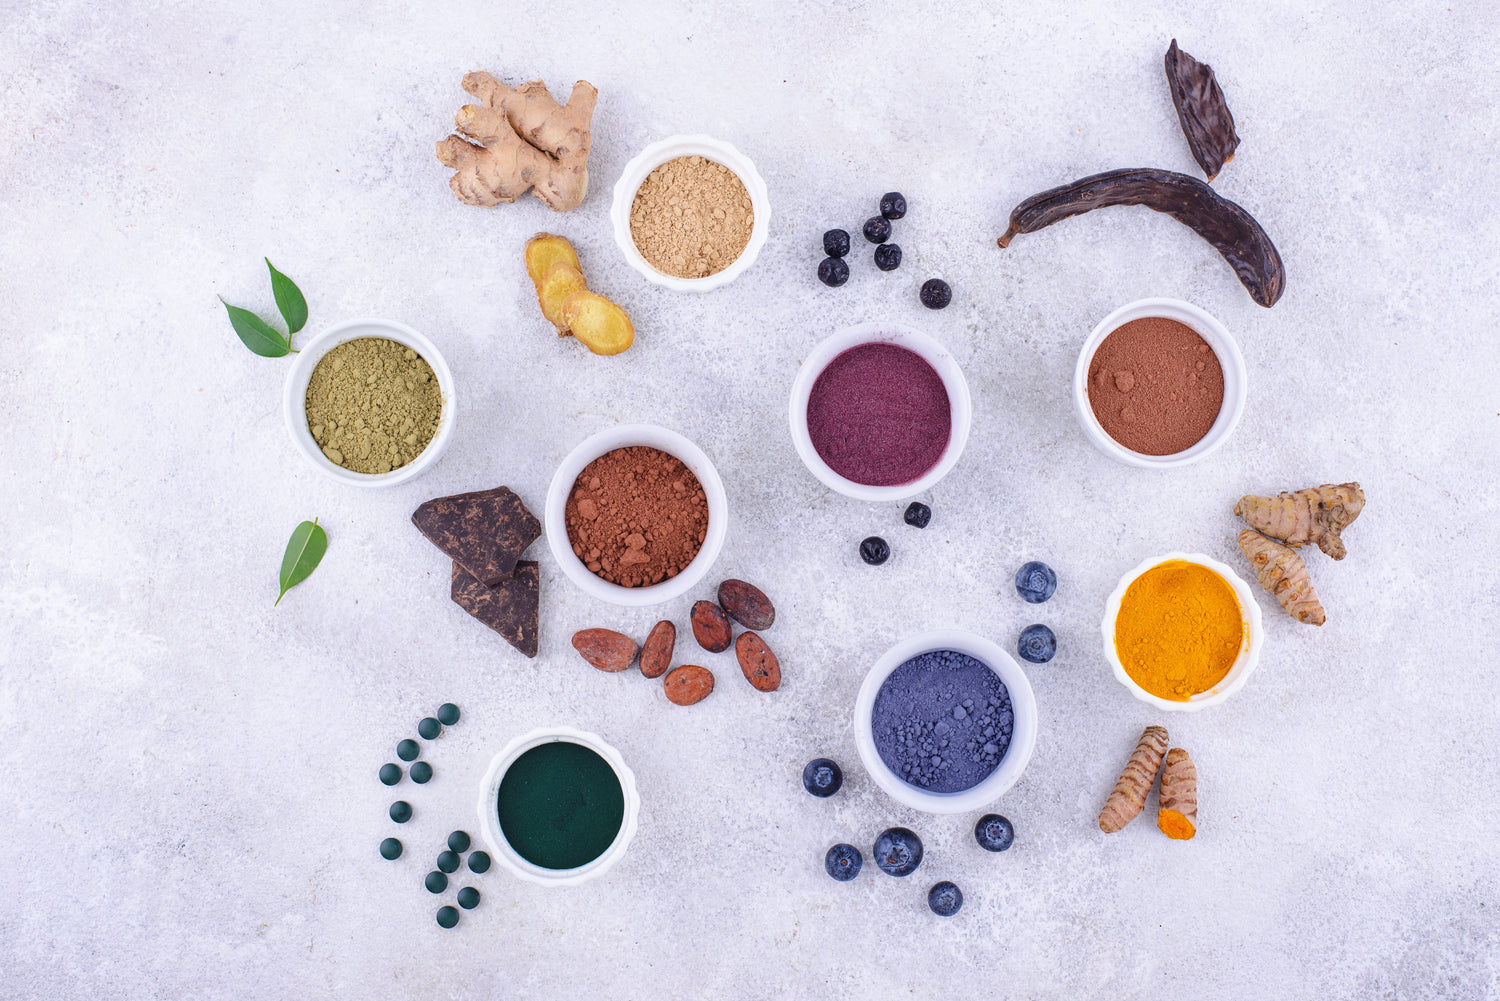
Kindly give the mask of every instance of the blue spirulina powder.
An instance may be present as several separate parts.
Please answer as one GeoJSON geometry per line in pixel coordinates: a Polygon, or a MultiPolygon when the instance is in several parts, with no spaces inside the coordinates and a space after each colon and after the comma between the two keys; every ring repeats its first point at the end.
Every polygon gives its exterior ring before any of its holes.
{"type": "Polygon", "coordinates": [[[997,767],[1009,746],[1013,725],[1012,703],[1005,685],[985,663],[958,651],[944,650],[921,654],[902,663],[888,676],[876,696],[872,712],[872,727],[875,746],[883,762],[908,783],[927,791],[943,793],[962,792],[980,783],[997,767]]]}

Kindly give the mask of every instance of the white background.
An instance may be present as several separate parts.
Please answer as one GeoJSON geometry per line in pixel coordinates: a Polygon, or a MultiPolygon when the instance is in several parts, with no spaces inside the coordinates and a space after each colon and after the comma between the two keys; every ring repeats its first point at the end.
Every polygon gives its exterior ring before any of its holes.
{"type": "Polygon", "coordinates": [[[0,4],[0,789],[0,995],[8,997],[597,997],[1470,998],[1500,995],[1500,849],[1495,838],[1498,428],[1495,11],[1489,4],[952,4],[780,4],[16,3],[0,4]],[[734,522],[711,582],[662,608],[627,611],[584,598],[542,545],[542,654],[526,661],[448,600],[448,563],[407,520],[425,498],[506,483],[538,513],[554,466],[586,434],[626,420],[665,424],[703,445],[726,479],[734,522]],[[1308,556],[1329,624],[1300,627],[1259,594],[1269,633],[1259,673],[1224,707],[1167,719],[1131,698],[1103,667],[1098,624],[1105,596],[1136,562],[1178,548],[1240,565],[1231,510],[1239,495],[1354,479],[1370,497],[1341,564],[1308,556]],[[974,814],[931,818],[896,807],[857,765],[849,711],[865,669],[898,638],[932,627],[968,627],[1007,645],[1033,620],[1058,632],[1058,658],[1031,671],[1042,727],[1032,766],[997,807],[1016,823],[1016,847],[993,857],[973,844],[974,814]],[[278,406],[289,360],[252,357],[233,335],[216,295],[274,317],[263,255],[302,285],[316,330],[362,314],[401,319],[437,341],[454,371],[461,406],[451,451],[418,481],[383,492],[325,480],[293,451],[278,406]],[[794,457],[784,407],[800,358],[832,330],[882,317],[916,324],[955,349],[975,395],[974,431],[960,465],[930,493],[931,528],[905,528],[900,505],[862,505],[824,490],[794,457]],[[458,929],[440,930],[421,878],[450,828],[474,828],[478,781],[492,754],[513,735],[550,722],[599,731],[634,767],[644,802],[639,836],[614,872],[582,887],[547,891],[491,870],[458,929]],[[1243,346],[1251,379],[1246,417],[1227,447],[1194,467],[1158,474],[1115,465],[1084,442],[1067,387],[1083,337],[1116,305],[1154,294],[1190,299],[1220,318],[1243,346]],[[1129,207],[1101,211],[995,248],[1013,204],[1039,189],[1115,166],[1159,166],[1196,174],[1160,66],[1171,37],[1217,70],[1244,142],[1215,185],[1262,221],[1287,262],[1287,293],[1272,310],[1255,306],[1215,252],[1171,219],[1129,207]],[[624,265],[605,218],[613,182],[634,152],[665,135],[703,131],[735,143],[770,184],[771,241],[737,283],[701,298],[662,292],[624,265]],[[588,201],[564,216],[527,199],[488,211],[458,204],[436,159],[471,70],[600,88],[588,201]],[[719,675],[710,700],[683,711],[636,673],[607,677],[582,664],[567,639],[589,625],[643,634],[659,616],[677,620],[724,575],[757,581],[776,601],[783,690],[761,696],[742,681],[731,657],[678,648],[719,675]],[[1161,720],[1199,762],[1201,834],[1171,843],[1146,819],[1105,838],[1094,817],[1144,724],[1161,720]],[[631,311],[638,342],[625,356],[596,359],[541,321],[521,261],[522,242],[543,228],[573,239],[592,285],[631,311]],[[830,843],[868,844],[892,822],[916,828],[929,854],[915,877],[834,884],[821,870],[830,843]],[[381,787],[375,771],[443,700],[461,704],[464,720],[424,752],[438,773],[428,786],[381,787]],[[292,527],[317,515],[332,540],[322,567],[273,611],[277,567],[292,527]],[[908,196],[900,271],[878,273],[856,231],[887,189],[908,196]],[[849,285],[829,291],[814,280],[821,231],[856,232],[849,285]],[[1049,561],[1062,581],[1050,604],[1024,606],[1008,581],[1026,559],[1049,561]],[[824,753],[845,763],[845,792],[821,802],[800,789],[801,764],[824,753]],[[952,921],[928,913],[924,890],[941,877],[960,883],[968,903],[952,921]],[[916,288],[938,274],[956,291],[946,312],[920,308],[916,288]],[[887,566],[861,565],[856,543],[876,532],[892,542],[887,566]],[[418,815],[400,830],[384,814],[396,792],[418,815]],[[408,845],[394,865],[375,851],[394,832],[408,845]]]}

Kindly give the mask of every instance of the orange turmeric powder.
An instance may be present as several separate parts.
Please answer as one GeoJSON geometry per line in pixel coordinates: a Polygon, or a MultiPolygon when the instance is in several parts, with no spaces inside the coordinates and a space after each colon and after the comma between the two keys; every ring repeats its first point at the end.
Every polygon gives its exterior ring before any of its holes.
{"type": "Polygon", "coordinates": [[[1145,691],[1160,698],[1181,702],[1209,689],[1225,677],[1240,653],[1246,630],[1243,614],[1234,590],[1218,573],[1200,564],[1172,559],[1148,570],[1128,586],[1116,618],[1114,638],[1116,652],[1127,674],[1145,691]]]}

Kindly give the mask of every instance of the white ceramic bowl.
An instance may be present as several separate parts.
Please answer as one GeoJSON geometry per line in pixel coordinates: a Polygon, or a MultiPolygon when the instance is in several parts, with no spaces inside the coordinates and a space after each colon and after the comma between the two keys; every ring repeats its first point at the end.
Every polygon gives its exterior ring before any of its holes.
{"type": "Polygon", "coordinates": [[[1036,699],[1025,673],[1010,655],[993,642],[966,630],[936,630],[909,637],[889,649],[868,672],[857,696],[853,717],[857,750],[867,771],[882,789],[901,804],[929,813],[944,814],[967,812],[994,801],[1015,784],[1027,766],[1034,750],[1038,727],[1036,699]],[[1014,724],[1010,744],[995,770],[977,785],[955,794],[930,792],[907,783],[886,765],[875,748],[871,717],[875,701],[882,684],[896,668],[917,655],[940,650],[954,650],[976,658],[990,667],[1003,681],[1010,695],[1014,724]]]}
{"type": "Polygon", "coordinates": [[[1126,464],[1147,468],[1168,468],[1190,464],[1212,453],[1229,438],[1242,416],[1247,396],[1247,367],[1237,344],[1224,326],[1206,311],[1188,302],[1167,298],[1149,298],[1130,303],[1110,313],[1091,332],[1080,353],[1073,380],[1073,399],[1075,415],[1087,439],[1108,456],[1126,464]],[[1224,395],[1219,414],[1204,437],[1185,451],[1163,456],[1148,455],[1126,448],[1106,432],[1095,415],[1088,397],[1087,387],[1089,368],[1096,350],[1108,335],[1127,322],[1148,317],[1161,317],[1177,321],[1193,329],[1215,353],[1223,373],[1224,395]]]}
{"type": "Polygon", "coordinates": [[[411,480],[435,463],[446,448],[452,436],[456,413],[452,374],[437,347],[429,339],[406,325],[390,320],[367,318],[347,321],[324,330],[301,347],[287,377],[284,390],[283,409],[287,429],[297,450],[317,469],[335,480],[360,487],[388,487],[411,480]],[[331,461],[322,451],[308,427],[305,408],[307,390],[317,363],[330,351],[342,343],[366,337],[386,338],[415,350],[429,365],[437,378],[442,399],[442,414],[437,431],[425,449],[408,464],[386,473],[364,474],[347,469],[331,461]]]}
{"type": "Polygon", "coordinates": [[[1194,711],[1222,703],[1241,689],[1257,666],[1264,638],[1260,608],[1249,586],[1228,566],[1205,555],[1174,552],[1144,562],[1125,574],[1106,602],[1102,623],[1104,654],[1117,680],[1138,699],[1164,711],[1194,711]],[[1224,678],[1211,688],[1184,701],[1167,700],[1145,691],[1129,676],[1119,658],[1115,644],[1115,626],[1122,599],[1129,586],[1146,571],[1171,560],[1180,560],[1204,566],[1220,576],[1232,587],[1243,617],[1244,634],[1239,655],[1224,678]]]}
{"type": "Polygon", "coordinates": [[[931,488],[956,465],[966,444],[972,418],[972,403],[966,380],[953,354],[936,339],[900,323],[866,322],[838,331],[816,345],[803,362],[793,382],[789,404],[789,420],[794,446],[805,466],[825,485],[846,496],[869,502],[897,501],[915,496],[931,488]],[[807,427],[807,410],[814,383],[831,361],[848,349],[868,343],[889,343],[911,350],[925,359],[942,379],[951,407],[951,431],[948,446],[936,465],[923,476],[907,484],[891,486],[870,486],[845,478],[829,467],[814,447],[807,427]]]}
{"type": "Polygon", "coordinates": [[[676,291],[705,292],[731,282],[752,265],[766,242],[769,233],[770,207],[767,186],[749,159],[731,144],[704,134],[674,136],[648,146],[627,164],[614,189],[610,213],[616,242],[628,262],[648,280],[676,291]],[[653,170],[672,159],[696,155],[721,164],[737,175],[750,197],[754,216],[749,241],[737,259],[722,271],[697,279],[678,278],[659,271],[648,263],[635,244],[630,227],[630,213],[639,188],[653,170]]]}
{"type": "Polygon", "coordinates": [[[593,733],[565,727],[538,728],[514,739],[493,759],[482,782],[478,807],[478,818],[481,832],[495,857],[519,878],[543,885],[553,886],[577,884],[601,875],[622,857],[637,830],[640,801],[633,773],[617,750],[593,733]],[[599,754],[613,769],[620,783],[624,800],[624,812],[620,829],[611,845],[598,857],[582,866],[564,870],[546,869],[525,859],[511,847],[500,828],[497,806],[497,798],[501,782],[510,765],[525,752],[539,745],[556,741],[566,741],[584,746],[599,754]]]}
{"type": "Polygon", "coordinates": [[[556,471],[549,486],[544,509],[545,530],[549,546],[565,574],[586,593],[618,605],[637,606],[656,604],[683,594],[703,578],[719,555],[728,530],[728,503],[724,485],[710,459],[697,445],[678,433],[654,425],[635,424],[606,429],[586,439],[568,454],[556,471]],[[633,446],[650,446],[677,458],[698,478],[707,499],[708,521],[704,542],[697,555],[680,574],[652,586],[629,588],[607,582],[590,571],[573,551],[566,527],[565,506],[576,479],[590,462],[615,449],[633,446]]]}

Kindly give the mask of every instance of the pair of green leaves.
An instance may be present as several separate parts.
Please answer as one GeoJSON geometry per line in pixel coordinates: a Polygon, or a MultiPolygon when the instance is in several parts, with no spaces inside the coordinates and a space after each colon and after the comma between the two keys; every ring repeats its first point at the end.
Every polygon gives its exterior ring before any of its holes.
{"type": "Polygon", "coordinates": [[[291,337],[303,328],[307,320],[308,310],[305,298],[297,286],[266,259],[276,303],[289,331],[286,337],[249,310],[227,304],[220,298],[228,313],[232,326],[241,340],[253,353],[265,357],[281,357],[293,350],[290,345],[291,337]]]}
{"type": "Polygon", "coordinates": [[[280,571],[280,593],[273,608],[289,590],[306,579],[318,565],[326,551],[328,542],[326,532],[315,520],[301,522],[293,532],[287,546],[280,571]]]}

